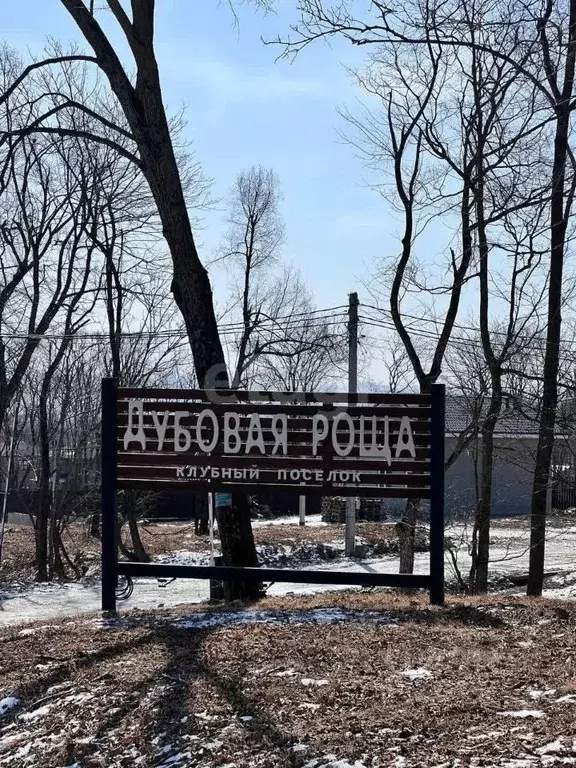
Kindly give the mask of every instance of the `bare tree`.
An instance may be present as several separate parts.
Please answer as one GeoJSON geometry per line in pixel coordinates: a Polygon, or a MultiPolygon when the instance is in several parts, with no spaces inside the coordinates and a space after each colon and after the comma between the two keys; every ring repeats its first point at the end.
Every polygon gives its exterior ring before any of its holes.
{"type": "Polygon", "coordinates": [[[562,294],[567,225],[573,202],[574,189],[569,172],[571,115],[575,107],[576,33],[576,0],[539,0],[502,4],[495,0],[483,6],[482,30],[486,33],[479,39],[471,39],[467,33],[470,21],[469,4],[458,0],[420,5],[412,2],[393,10],[379,0],[370,0],[368,18],[358,18],[351,3],[334,3],[321,0],[303,0],[301,24],[296,27],[294,39],[287,41],[287,52],[297,52],[314,40],[340,34],[353,43],[385,45],[396,42],[416,49],[433,45],[458,53],[479,50],[515,69],[520,77],[537,91],[542,122],[551,124],[553,153],[549,166],[550,203],[549,210],[549,247],[550,261],[546,342],[542,381],[542,406],[532,499],[529,595],[541,595],[544,570],[546,507],[558,396],[558,379],[560,355],[562,294]],[[508,30],[510,34],[501,38],[502,29],[508,30]]]}
{"type": "Polygon", "coordinates": [[[398,338],[396,334],[391,339],[387,339],[384,345],[384,356],[387,363],[388,375],[388,390],[392,393],[400,393],[410,388],[414,380],[413,370],[406,349],[398,338]]]}
{"type": "Polygon", "coordinates": [[[212,295],[208,276],[199,258],[193,235],[184,187],[177,161],[177,156],[163,100],[160,78],[154,47],[155,0],[132,3],[131,17],[118,0],[106,0],[104,9],[91,2],[80,0],[60,0],[93,51],[93,55],[56,53],[50,58],[30,64],[1,98],[5,100],[24,87],[28,78],[39,70],[52,66],[65,66],[71,61],[82,61],[96,65],[103,74],[122,111],[123,121],[119,123],[85,103],[71,99],[65,92],[58,103],[39,115],[22,130],[86,138],[112,148],[138,166],[149,184],[173,262],[173,294],[184,318],[199,380],[204,383],[211,368],[218,368],[223,387],[228,381],[212,303],[212,295]],[[135,76],[131,78],[100,23],[106,13],[111,14],[130,51],[135,67],[135,76]],[[73,125],[59,124],[55,118],[73,114],[78,122],[73,125]],[[103,134],[82,123],[86,116],[98,122],[103,134]]]}
{"type": "MultiPolygon", "coordinates": [[[[543,253],[538,247],[542,233],[548,191],[542,177],[543,166],[538,153],[530,153],[531,142],[540,138],[534,89],[526,87],[515,68],[483,51],[480,44],[484,34],[483,9],[473,9],[469,11],[468,38],[479,44],[471,46],[466,55],[457,57],[464,79],[463,93],[470,92],[470,105],[462,98],[461,122],[466,132],[467,162],[465,170],[469,175],[472,207],[463,213],[461,232],[477,253],[479,289],[479,318],[480,338],[490,380],[490,398],[480,426],[481,448],[479,495],[473,533],[470,587],[473,592],[486,592],[488,584],[489,535],[492,500],[494,453],[494,431],[503,406],[503,368],[513,352],[519,334],[524,332],[540,305],[546,283],[540,269],[543,253]],[[495,336],[490,332],[496,305],[498,314],[506,312],[507,321],[495,323],[495,336]]],[[[513,47],[515,41],[511,30],[504,27],[499,47],[513,47]]]]}
{"type": "MultiPolygon", "coordinates": [[[[296,280],[290,312],[282,319],[276,320],[267,338],[261,342],[262,355],[257,361],[255,378],[266,387],[282,391],[306,391],[310,392],[334,389],[344,377],[344,367],[347,361],[348,348],[344,316],[333,315],[329,317],[316,314],[311,293],[300,280],[296,280]]],[[[287,310],[285,302],[282,309],[287,310]]]]}
{"type": "Polygon", "coordinates": [[[233,301],[240,309],[242,328],[237,341],[237,350],[232,381],[232,388],[239,387],[247,370],[259,354],[254,338],[261,323],[270,320],[272,282],[269,278],[270,271],[278,261],[280,248],[284,237],[284,228],[279,209],[279,181],[273,171],[254,166],[238,175],[230,197],[229,228],[218,259],[221,263],[234,265],[239,270],[239,278],[235,287],[233,301]]]}
{"type": "MultiPolygon", "coordinates": [[[[193,356],[197,377],[201,385],[227,387],[229,382],[223,349],[219,338],[208,275],[199,257],[194,238],[183,176],[179,168],[177,152],[164,104],[154,46],[155,0],[132,3],[131,16],[118,0],[107,0],[104,10],[92,3],[79,0],[60,0],[95,54],[59,53],[27,66],[0,97],[0,105],[17,96],[25,101],[30,78],[50,67],[66,68],[70,63],[79,61],[95,65],[103,73],[122,113],[121,123],[96,105],[70,98],[68,93],[59,94],[55,105],[53,93],[48,94],[48,103],[35,99],[35,115],[26,125],[15,130],[9,126],[4,136],[19,137],[32,133],[55,134],[64,137],[84,138],[113,149],[138,167],[147,181],[153,196],[165,239],[170,251],[173,267],[172,292],[183,317],[193,356]],[[103,11],[111,13],[130,51],[136,69],[132,79],[100,23],[103,11]],[[98,123],[99,129],[84,124],[87,118],[98,123]]],[[[233,494],[234,511],[221,514],[219,523],[223,536],[223,559],[227,564],[256,566],[257,560],[250,520],[248,498],[242,494],[233,494]]],[[[254,594],[254,585],[239,583],[235,584],[236,596],[254,594]]]]}
{"type": "Polygon", "coordinates": [[[0,422],[22,382],[40,340],[76,292],[74,262],[69,260],[69,252],[77,248],[82,235],[77,229],[85,209],[81,186],[69,178],[52,143],[26,139],[20,142],[17,152],[12,153],[6,175],[6,189],[0,199],[0,238],[2,281],[0,294],[0,422]]]}
{"type": "Polygon", "coordinates": [[[258,166],[239,174],[230,196],[229,227],[215,262],[225,265],[233,274],[233,286],[227,316],[239,314],[238,331],[234,333],[231,354],[234,358],[232,386],[237,387],[260,381],[271,387],[275,384],[293,390],[297,382],[303,386],[309,386],[323,379],[329,365],[341,360],[341,343],[330,322],[335,318],[317,317],[310,292],[296,271],[281,263],[281,247],[284,237],[284,227],[279,208],[280,194],[278,177],[271,171],[258,166]]]}
{"type": "MultiPolygon", "coordinates": [[[[378,188],[400,211],[402,219],[401,250],[398,257],[388,262],[380,272],[376,285],[372,285],[372,294],[379,303],[381,291],[388,295],[392,324],[403,345],[421,392],[428,393],[441,374],[443,361],[456,319],[463,287],[466,281],[473,254],[471,244],[462,238],[460,255],[450,246],[447,256],[448,280],[426,277],[418,261],[415,244],[432,218],[440,211],[449,216],[457,198],[463,211],[468,209],[470,191],[468,178],[455,175],[458,192],[444,193],[447,174],[451,169],[438,145],[442,121],[441,98],[449,61],[431,44],[411,62],[403,61],[399,47],[390,57],[376,56],[366,75],[358,75],[359,82],[369,92],[382,100],[384,114],[379,116],[366,109],[361,118],[346,114],[356,133],[352,141],[372,168],[390,176],[391,188],[384,183],[378,188]],[[412,297],[417,291],[420,297],[432,295],[433,303],[424,310],[427,315],[435,311],[435,296],[443,298],[437,333],[430,333],[422,345],[417,325],[410,315],[412,297]],[[435,183],[432,192],[429,183],[432,178],[435,183]]],[[[400,543],[400,572],[413,572],[415,533],[419,500],[409,500],[398,528],[400,543]]],[[[452,144],[456,153],[462,146],[452,144]]]]}
{"type": "Polygon", "coordinates": [[[36,564],[38,581],[44,581],[49,577],[48,566],[48,527],[51,522],[52,560],[59,575],[63,575],[63,567],[58,558],[59,544],[51,491],[52,467],[50,459],[49,402],[53,378],[64,358],[73,338],[89,321],[97,298],[99,285],[89,291],[89,283],[92,272],[94,247],[85,237],[89,212],[86,201],[91,189],[81,188],[78,202],[75,206],[74,190],[68,190],[65,205],[72,208],[72,215],[68,229],[59,248],[58,259],[54,269],[55,284],[64,286],[65,291],[61,308],[63,312],[62,336],[49,356],[49,361],[42,378],[39,399],[40,476],[39,480],[40,500],[35,530],[36,536],[36,564]]]}

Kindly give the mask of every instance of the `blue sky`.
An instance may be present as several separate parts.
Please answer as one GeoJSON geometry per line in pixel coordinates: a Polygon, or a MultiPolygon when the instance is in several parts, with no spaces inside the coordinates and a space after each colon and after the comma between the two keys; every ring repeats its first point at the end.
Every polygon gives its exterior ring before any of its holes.
{"type": "MultiPolygon", "coordinates": [[[[279,0],[277,13],[266,16],[247,6],[239,6],[237,26],[225,0],[158,0],[157,27],[157,51],[167,106],[173,110],[186,106],[190,137],[206,173],[215,179],[214,195],[219,198],[225,196],[239,171],[255,163],[273,168],[281,180],[287,237],[283,258],[295,265],[313,290],[319,307],[344,303],[349,290],[362,290],[361,281],[367,277],[366,263],[395,251],[395,226],[386,203],[363,184],[364,168],[337,133],[344,125],[336,110],[339,105],[353,107],[358,94],[343,66],[360,62],[359,54],[344,44],[311,46],[292,63],[276,60],[281,49],[260,42],[286,33],[294,14],[293,0],[279,0]]],[[[20,50],[40,51],[47,35],[66,42],[81,39],[59,0],[4,0],[0,36],[20,50]]],[[[223,211],[210,212],[198,237],[204,257],[210,257],[224,230],[223,211]]],[[[217,296],[221,299],[224,288],[221,275],[214,275],[217,296]]]]}

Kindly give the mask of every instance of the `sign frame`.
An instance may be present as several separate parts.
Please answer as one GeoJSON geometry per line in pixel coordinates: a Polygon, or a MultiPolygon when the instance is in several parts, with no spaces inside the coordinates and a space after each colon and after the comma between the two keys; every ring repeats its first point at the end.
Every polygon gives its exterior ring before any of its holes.
{"type": "MultiPolygon", "coordinates": [[[[131,577],[176,578],[328,584],[379,586],[429,589],[431,604],[444,604],[444,490],[445,436],[445,385],[433,384],[429,395],[380,395],[312,393],[261,393],[232,390],[213,392],[198,390],[179,390],[119,389],[114,379],[106,378],[102,380],[101,483],[102,541],[102,611],[116,611],[116,587],[119,574],[131,577]],[[231,408],[242,402],[246,414],[250,414],[250,403],[276,396],[283,399],[283,411],[300,408],[295,402],[307,404],[297,412],[308,414],[307,406],[338,401],[347,403],[358,419],[359,405],[387,407],[394,413],[401,413],[400,407],[408,408],[415,403],[426,403],[429,425],[422,436],[427,453],[426,490],[408,485],[398,486],[399,474],[391,469],[390,479],[395,478],[395,487],[326,484],[309,487],[327,496],[369,496],[373,498],[387,498],[428,497],[430,504],[430,574],[358,573],[301,569],[255,568],[228,566],[191,566],[119,561],[117,547],[118,526],[116,512],[116,493],[121,488],[166,489],[191,489],[186,483],[170,482],[163,466],[154,470],[161,475],[148,480],[146,467],[130,471],[129,453],[118,450],[119,408],[119,401],[143,397],[160,402],[162,398],[200,399],[212,403],[232,398],[231,408]]],[[[300,491],[305,487],[300,483],[292,487],[266,482],[217,485],[218,492],[224,493],[244,489],[253,494],[258,487],[300,491]]],[[[282,459],[261,458],[270,465],[276,466],[282,459]]],[[[354,464],[343,461],[334,466],[349,467],[354,464]]],[[[173,451],[169,463],[177,463],[173,451]]],[[[210,490],[210,485],[195,485],[210,490]]],[[[256,464],[259,457],[253,456],[251,460],[256,464]]],[[[155,456],[164,458],[159,451],[155,456]]]]}

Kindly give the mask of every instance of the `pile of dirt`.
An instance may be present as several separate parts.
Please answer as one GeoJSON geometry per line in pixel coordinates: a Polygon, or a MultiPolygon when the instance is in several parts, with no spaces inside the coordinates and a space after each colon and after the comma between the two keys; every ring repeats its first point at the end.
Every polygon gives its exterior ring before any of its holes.
{"type": "Polygon", "coordinates": [[[269,567],[296,568],[321,562],[331,562],[344,555],[344,545],[327,544],[320,542],[306,542],[295,546],[280,544],[257,544],[258,558],[261,566],[269,567]]]}
{"type": "MultiPolygon", "coordinates": [[[[329,526],[319,529],[309,528],[299,535],[301,529],[291,526],[282,526],[282,528],[294,528],[295,530],[279,532],[279,535],[268,529],[258,529],[256,537],[259,560],[262,566],[295,568],[322,562],[329,562],[344,557],[343,529],[337,532],[343,536],[335,537],[336,532],[329,530],[339,526],[329,526]],[[320,536],[315,536],[315,531],[322,531],[320,536]]],[[[361,559],[370,559],[399,554],[399,542],[395,527],[391,525],[371,524],[358,524],[356,541],[361,559]]],[[[416,532],[415,551],[427,551],[429,547],[429,539],[427,531],[420,529],[416,532]]]]}

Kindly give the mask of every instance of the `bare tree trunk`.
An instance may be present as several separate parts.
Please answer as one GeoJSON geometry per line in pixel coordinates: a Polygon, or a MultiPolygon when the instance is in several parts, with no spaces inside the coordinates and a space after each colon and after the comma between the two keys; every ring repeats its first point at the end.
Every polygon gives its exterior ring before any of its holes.
{"type": "MultiPolygon", "coordinates": [[[[551,183],[551,243],[546,344],[543,375],[542,408],[537,448],[531,509],[531,524],[529,576],[526,594],[539,597],[542,593],[544,574],[546,514],[546,503],[554,439],[558,393],[558,378],[561,326],[562,287],[566,232],[569,207],[565,208],[565,180],[570,134],[570,102],[573,96],[576,55],[576,0],[570,0],[568,35],[563,86],[555,107],[557,120],[555,132],[553,165],[551,183]]],[[[541,22],[543,49],[547,46],[545,21],[541,22]]]]}
{"type": "Polygon", "coordinates": [[[36,568],[36,579],[40,582],[48,581],[48,523],[51,509],[50,486],[50,454],[47,407],[47,391],[44,393],[44,386],[40,397],[39,420],[40,466],[39,491],[39,502],[35,530],[36,568]]]}
{"type": "Polygon", "coordinates": [[[420,499],[408,499],[405,508],[402,520],[395,525],[399,540],[399,552],[400,558],[399,573],[408,574],[412,574],[414,569],[415,545],[415,535],[416,527],[420,505],[420,499]]]}
{"type": "MultiPolygon", "coordinates": [[[[97,62],[122,108],[140,155],[140,166],[153,195],[173,262],[172,292],[184,319],[199,385],[208,388],[229,388],[229,378],[215,316],[211,286],[206,270],[199,259],[164,105],[159,73],[154,48],[154,28],[155,0],[143,0],[131,4],[132,20],[120,3],[109,0],[107,4],[123,32],[136,63],[136,77],[133,85],[112,45],[93,14],[94,9],[77,0],[60,0],[97,56],[97,62]]],[[[245,520],[242,512],[242,521],[222,520],[220,526],[224,564],[241,565],[244,556],[251,561],[257,561],[249,515],[245,520]],[[244,537],[240,547],[233,545],[238,536],[244,537]]],[[[251,592],[251,585],[244,585],[246,593],[251,592]]],[[[246,498],[241,505],[243,509],[249,505],[246,498]]]]}
{"type": "Polygon", "coordinates": [[[493,380],[493,387],[489,410],[481,430],[481,450],[479,496],[476,508],[473,533],[472,552],[472,560],[469,578],[469,588],[473,594],[487,593],[490,537],[490,525],[492,510],[493,476],[494,460],[494,432],[502,405],[502,393],[499,381],[493,380]]]}
{"type": "Polygon", "coordinates": [[[49,542],[50,540],[50,556],[49,560],[50,574],[51,579],[55,577],[64,579],[66,575],[66,570],[62,557],[63,545],[60,532],[59,523],[56,516],[56,511],[57,505],[53,503],[53,507],[50,519],[49,542]]]}
{"type": "Polygon", "coordinates": [[[204,493],[197,493],[194,498],[195,512],[195,535],[207,535],[209,532],[209,507],[208,494],[204,493]]]}
{"type": "Polygon", "coordinates": [[[35,529],[36,545],[36,555],[37,581],[48,581],[49,550],[48,543],[49,522],[52,512],[52,502],[50,484],[51,473],[48,401],[50,394],[52,379],[69,345],[69,340],[65,339],[61,344],[55,356],[48,366],[42,382],[39,400],[39,435],[41,463],[40,468],[40,495],[37,522],[35,529]]]}
{"type": "Polygon", "coordinates": [[[551,211],[552,225],[548,304],[548,316],[543,377],[542,407],[536,455],[531,510],[531,525],[529,571],[527,594],[533,596],[541,596],[543,585],[545,553],[546,501],[553,447],[558,395],[558,379],[561,321],[562,282],[566,224],[564,220],[563,188],[568,122],[568,114],[562,123],[566,130],[565,137],[561,136],[560,123],[556,134],[554,170],[561,177],[562,185],[558,190],[558,184],[554,183],[551,211]]]}
{"type": "Polygon", "coordinates": [[[133,555],[131,559],[141,562],[150,562],[150,557],[146,551],[142,543],[138,526],[136,512],[136,503],[134,491],[130,490],[124,490],[123,499],[124,516],[127,521],[133,548],[133,555]]]}
{"type": "Polygon", "coordinates": [[[100,539],[101,533],[101,521],[100,508],[97,504],[90,518],[90,536],[97,539],[100,539]]]}
{"type": "Polygon", "coordinates": [[[131,83],[114,49],[90,9],[77,0],[61,0],[98,58],[98,65],[108,79],[109,83],[121,106],[139,151],[142,171],[149,184],[161,221],[164,235],[172,257],[173,265],[172,291],[185,323],[200,387],[218,372],[222,388],[229,386],[223,351],[219,337],[208,274],[200,261],[194,239],[163,100],[159,74],[154,48],[154,28],[155,0],[146,0],[132,4],[133,19],[129,19],[118,3],[108,3],[124,33],[135,60],[137,72],[135,86],[131,83]]]}
{"type": "MultiPolygon", "coordinates": [[[[492,513],[493,476],[494,458],[494,432],[502,408],[502,386],[501,359],[496,358],[491,340],[489,320],[490,297],[489,284],[489,248],[485,215],[485,177],[484,160],[485,134],[482,110],[482,81],[478,79],[479,64],[474,57],[474,84],[475,102],[478,108],[475,122],[477,138],[477,143],[475,163],[476,167],[475,205],[479,256],[480,314],[480,333],[484,357],[490,373],[491,393],[490,404],[486,418],[482,420],[481,435],[481,472],[479,494],[476,509],[473,533],[472,560],[469,578],[469,586],[472,593],[485,593],[488,589],[488,575],[490,540],[490,525],[492,513]]],[[[469,217],[465,217],[462,225],[468,228],[467,237],[472,241],[469,217]]],[[[509,334],[506,340],[508,344],[509,334]]]]}
{"type": "Polygon", "coordinates": [[[59,562],[62,563],[62,569],[64,572],[64,561],[67,563],[76,578],[80,578],[82,575],[82,570],[71,560],[65,547],[59,527],[56,532],[59,562]]]}
{"type": "MultiPolygon", "coordinates": [[[[258,567],[258,563],[250,517],[250,506],[249,497],[242,493],[232,493],[232,508],[217,507],[217,520],[220,537],[222,552],[227,551],[232,556],[232,564],[247,567],[258,567]]],[[[260,590],[259,582],[225,582],[225,600],[244,600],[256,597],[260,590]]]]}

